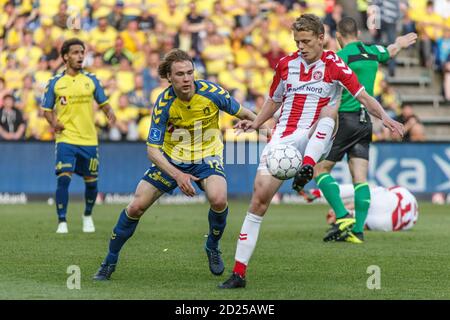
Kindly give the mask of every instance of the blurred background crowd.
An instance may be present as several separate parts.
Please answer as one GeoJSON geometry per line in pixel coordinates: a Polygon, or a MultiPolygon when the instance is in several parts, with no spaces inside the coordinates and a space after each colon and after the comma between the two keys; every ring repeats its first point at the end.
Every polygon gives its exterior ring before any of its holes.
{"type": "MultiPolygon", "coordinates": [[[[421,66],[442,76],[442,96],[450,101],[450,0],[424,1],[420,0],[356,1],[312,0],[307,1],[221,0],[166,0],[128,0],[124,1],[108,0],[0,0],[0,140],[53,140],[53,133],[43,117],[39,107],[46,84],[52,76],[64,70],[64,65],[59,53],[63,40],[76,37],[84,41],[87,47],[84,69],[96,74],[107,92],[118,119],[115,127],[109,127],[103,113],[95,112],[100,140],[146,140],[150,123],[151,108],[160,92],[170,84],[158,78],[157,70],[161,57],[171,49],[177,47],[189,52],[195,61],[196,77],[218,82],[233,95],[238,101],[256,112],[260,110],[268,92],[276,63],[282,56],[297,50],[290,31],[291,23],[303,13],[313,13],[321,17],[326,25],[326,50],[339,50],[335,37],[336,25],[345,14],[345,6],[353,3],[358,12],[366,42],[391,44],[397,35],[413,31],[418,33],[421,41],[411,50],[420,57],[421,66]],[[371,4],[377,4],[382,11],[379,30],[368,30],[365,21],[371,17],[371,4]]],[[[396,61],[380,68],[374,94],[387,111],[406,125],[408,141],[425,141],[424,127],[411,107],[401,101],[399,96],[385,79],[396,75],[396,61]]],[[[233,117],[221,114],[221,126],[227,139],[237,139],[232,130],[233,117]]],[[[391,140],[390,134],[375,122],[374,127],[374,140],[391,140]]],[[[256,135],[249,134],[245,139],[259,139],[256,135]]]]}

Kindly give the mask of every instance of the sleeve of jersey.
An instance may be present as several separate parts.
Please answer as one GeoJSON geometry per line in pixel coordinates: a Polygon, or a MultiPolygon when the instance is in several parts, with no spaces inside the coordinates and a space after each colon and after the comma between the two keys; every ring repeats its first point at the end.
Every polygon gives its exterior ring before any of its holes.
{"type": "Polygon", "coordinates": [[[219,109],[231,115],[235,116],[239,113],[241,109],[241,105],[232,97],[230,95],[227,91],[220,87],[221,86],[216,85],[220,91],[214,94],[213,101],[216,104],[219,109]]]}
{"type": "Polygon", "coordinates": [[[281,74],[281,70],[280,64],[278,64],[275,69],[275,73],[273,79],[269,92],[269,96],[273,101],[278,102],[282,102],[283,98],[283,84],[281,74]]]}
{"type": "Polygon", "coordinates": [[[99,106],[102,106],[109,102],[108,98],[105,93],[103,88],[99,80],[94,76],[90,78],[93,80],[95,86],[94,97],[99,106]]]}
{"type": "Polygon", "coordinates": [[[42,101],[41,108],[45,110],[50,111],[54,109],[55,101],[56,100],[54,90],[55,85],[56,81],[54,80],[50,80],[46,86],[42,101]]]}
{"type": "Polygon", "coordinates": [[[390,55],[388,50],[384,46],[378,45],[374,45],[374,49],[375,49],[378,61],[382,63],[386,62],[390,59],[390,55]]]}
{"type": "Polygon", "coordinates": [[[162,99],[158,99],[158,101],[154,106],[151,118],[151,123],[147,140],[147,146],[161,147],[163,145],[165,133],[167,126],[168,117],[169,111],[168,113],[169,107],[167,106],[161,107],[158,102],[162,99]]]}
{"type": "Polygon", "coordinates": [[[334,66],[336,74],[336,80],[338,80],[342,86],[346,88],[355,98],[365,89],[360,83],[355,73],[347,66],[343,60],[339,58],[336,62],[334,66]]]}

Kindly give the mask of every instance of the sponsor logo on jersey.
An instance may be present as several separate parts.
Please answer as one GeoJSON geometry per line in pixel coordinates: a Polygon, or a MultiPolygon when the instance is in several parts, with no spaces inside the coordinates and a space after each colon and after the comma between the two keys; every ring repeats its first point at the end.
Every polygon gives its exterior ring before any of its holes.
{"type": "Polygon", "coordinates": [[[320,87],[316,87],[308,85],[304,85],[297,87],[292,87],[292,85],[288,84],[287,87],[287,92],[291,92],[295,93],[301,91],[308,93],[322,94],[323,90],[324,89],[320,87]]]}
{"type": "Polygon", "coordinates": [[[61,96],[60,99],[60,104],[63,105],[67,105],[67,98],[65,96],[61,96]]]}

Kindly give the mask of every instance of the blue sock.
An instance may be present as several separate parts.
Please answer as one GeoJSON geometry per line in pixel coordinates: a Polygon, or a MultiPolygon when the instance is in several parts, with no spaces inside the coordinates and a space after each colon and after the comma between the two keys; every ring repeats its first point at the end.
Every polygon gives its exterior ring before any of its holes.
{"type": "Polygon", "coordinates": [[[228,205],[223,212],[218,213],[214,211],[210,208],[208,216],[209,226],[209,234],[206,243],[206,247],[210,249],[218,249],[218,243],[221,238],[226,225],[226,220],[228,213],[228,205]]]}
{"type": "Polygon", "coordinates": [[[133,219],[129,218],[126,212],[125,208],[120,215],[117,223],[113,230],[113,233],[109,245],[109,251],[105,261],[108,264],[116,264],[118,260],[118,256],[120,251],[122,247],[125,243],[133,234],[136,228],[139,221],[138,219],[133,219]]]}
{"type": "Polygon", "coordinates": [[[92,181],[85,182],[85,210],[84,214],[85,216],[89,216],[92,214],[92,210],[95,204],[95,203],[97,196],[98,190],[97,183],[97,179],[93,180],[95,181],[90,180],[92,181]]]}
{"type": "Polygon", "coordinates": [[[67,208],[69,197],[69,186],[71,181],[71,177],[67,175],[61,175],[57,177],[57,183],[56,196],[55,194],[56,200],[56,205],[58,218],[59,222],[65,222],[66,220],[67,208]]]}

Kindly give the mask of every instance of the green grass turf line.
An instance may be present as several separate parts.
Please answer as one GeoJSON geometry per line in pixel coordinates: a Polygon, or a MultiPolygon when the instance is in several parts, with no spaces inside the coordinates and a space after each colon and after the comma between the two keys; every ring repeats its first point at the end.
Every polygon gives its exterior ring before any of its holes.
{"type": "Polygon", "coordinates": [[[123,206],[103,205],[94,207],[94,219],[97,231],[93,234],[84,234],[81,230],[81,216],[84,204],[70,202],[68,214],[69,235],[56,234],[56,215],[53,207],[46,204],[4,205],[0,206],[0,253],[0,299],[169,299],[173,300],[198,299],[450,299],[449,263],[450,259],[450,207],[420,203],[418,224],[409,232],[366,232],[364,245],[341,243],[323,243],[322,238],[327,227],[325,223],[326,205],[272,205],[263,221],[257,246],[248,269],[246,290],[224,291],[216,288],[217,284],[227,279],[233,266],[237,238],[248,206],[246,202],[230,201],[230,213],[221,246],[226,267],[224,275],[217,277],[210,274],[203,246],[208,228],[207,219],[208,205],[166,205],[153,207],[143,217],[134,236],[125,245],[116,271],[109,282],[95,282],[91,280],[106,252],[111,231],[123,206]],[[81,290],[69,290],[66,286],[69,265],[78,265],[81,269],[81,290]],[[381,290],[368,290],[366,284],[369,275],[367,269],[371,264],[381,267],[381,290]]]}

